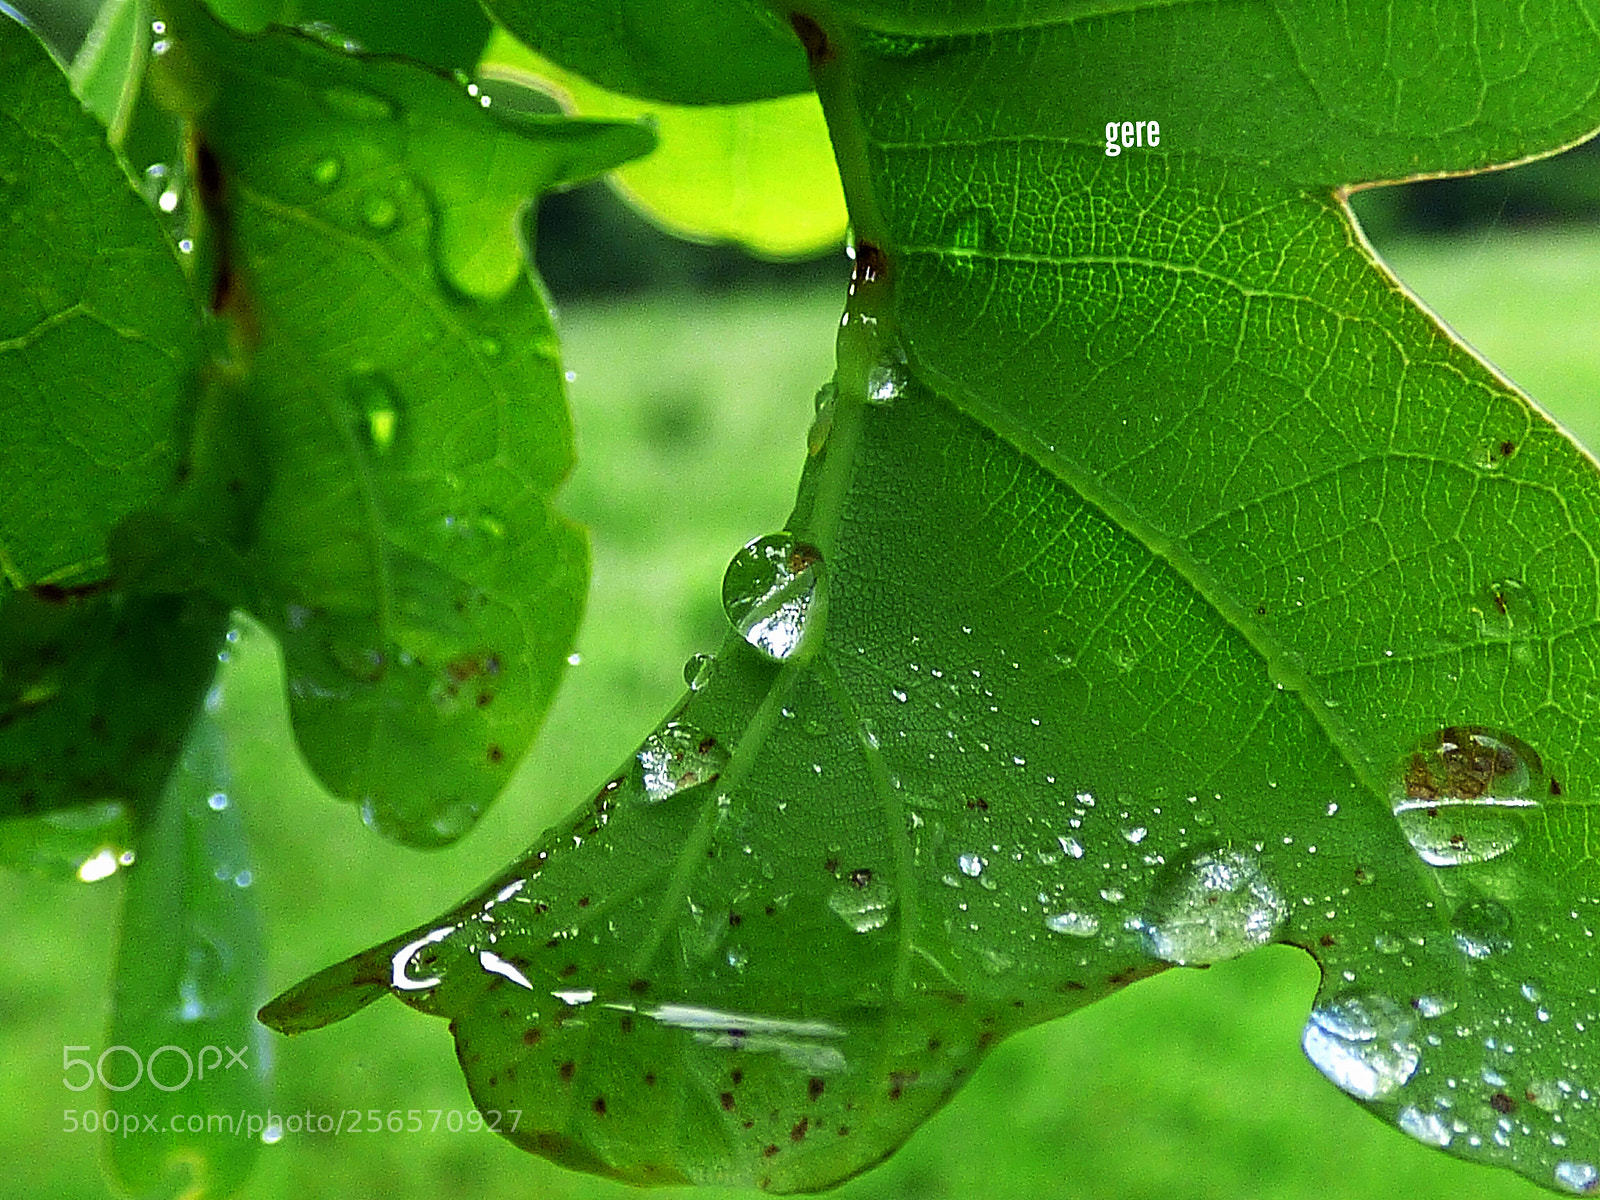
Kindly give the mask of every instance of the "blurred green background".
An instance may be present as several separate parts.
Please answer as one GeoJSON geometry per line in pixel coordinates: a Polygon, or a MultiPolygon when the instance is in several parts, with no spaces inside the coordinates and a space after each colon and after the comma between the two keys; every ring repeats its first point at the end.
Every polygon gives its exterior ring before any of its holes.
{"type": "MultiPolygon", "coordinates": [[[[541,216],[540,260],[559,302],[581,457],[564,505],[592,530],[593,590],[575,665],[534,753],[482,824],[457,847],[426,856],[381,842],[310,779],[291,744],[272,641],[247,628],[226,670],[225,719],[233,739],[236,796],[247,817],[274,989],[435,914],[469,892],[608,776],[681,693],[683,661],[721,640],[720,576],[729,556],[749,538],[782,527],[799,473],[815,390],[828,376],[848,263],[838,254],[806,264],[761,264],[730,250],[693,247],[657,235],[600,188],[549,201],[541,216]]],[[[1315,966],[1299,952],[1275,947],[1209,970],[1171,970],[1074,1017],[1005,1043],[955,1101],[887,1164],[836,1193],[853,1198],[1210,1198],[1533,1197],[1547,1194],[1509,1175],[1458,1164],[1373,1120],[1324,1081],[1299,1053],[1299,1032],[1317,983],[1315,966]]],[[[1477,179],[1358,195],[1365,223],[1400,277],[1438,314],[1590,446],[1600,446],[1600,229],[1569,218],[1600,212],[1600,156],[1587,152],[1477,179]]],[[[90,885],[0,876],[0,898],[17,938],[0,982],[0,1064],[7,1103],[0,1106],[1,1191],[21,1198],[105,1197],[99,1136],[63,1132],[63,1111],[115,1102],[62,1086],[62,1046],[103,1046],[121,878],[90,885]]],[[[486,1133],[289,1134],[263,1149],[246,1197],[621,1198],[632,1190],[559,1170],[486,1133]]],[[[291,1041],[273,1038],[276,1114],[471,1109],[445,1026],[385,1001],[336,1027],[291,1041]]],[[[667,1190],[665,1197],[748,1195],[667,1190]]]]}

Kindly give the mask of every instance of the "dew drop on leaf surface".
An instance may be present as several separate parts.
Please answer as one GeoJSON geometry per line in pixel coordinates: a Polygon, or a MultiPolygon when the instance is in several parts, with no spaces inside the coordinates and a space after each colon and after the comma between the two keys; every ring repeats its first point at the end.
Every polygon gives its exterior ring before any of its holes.
{"type": "Polygon", "coordinates": [[[1451,727],[1424,741],[1406,762],[1393,801],[1393,812],[1409,843],[1426,864],[1442,867],[1484,862],[1506,854],[1522,838],[1529,816],[1540,808],[1539,794],[1549,786],[1536,752],[1511,735],[1479,727],[1451,727]]]}
{"type": "Polygon", "coordinates": [[[1179,862],[1159,880],[1145,914],[1129,923],[1142,932],[1151,954],[1166,962],[1197,965],[1226,961],[1273,940],[1287,915],[1287,903],[1255,858],[1230,848],[1194,854],[1179,862]]]}
{"type": "Polygon", "coordinates": [[[821,552],[784,532],[758,538],[746,545],[731,561],[723,580],[723,607],[731,624],[750,645],[772,660],[783,661],[795,653],[804,638],[820,578],[822,565],[821,552]]]}
{"type": "Polygon", "coordinates": [[[728,762],[728,754],[712,737],[688,726],[673,722],[648,737],[636,756],[643,770],[643,785],[649,801],[660,802],[690,788],[715,780],[728,762]]]}

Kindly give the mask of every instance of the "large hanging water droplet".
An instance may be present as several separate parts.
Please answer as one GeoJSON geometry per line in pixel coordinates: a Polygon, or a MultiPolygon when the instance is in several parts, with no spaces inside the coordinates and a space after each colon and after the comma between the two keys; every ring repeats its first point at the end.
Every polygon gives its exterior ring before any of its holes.
{"type": "Polygon", "coordinates": [[[1209,964],[1231,959],[1272,941],[1287,915],[1288,906],[1257,860],[1234,849],[1204,851],[1173,865],[1157,883],[1144,916],[1134,921],[1154,957],[1178,964],[1209,964]]]}
{"type": "Polygon", "coordinates": [[[1483,862],[1503,855],[1518,843],[1548,784],[1537,753],[1513,736],[1483,727],[1449,727],[1427,739],[1407,760],[1393,800],[1393,812],[1408,841],[1426,863],[1441,867],[1483,862]]]}
{"type": "Polygon", "coordinates": [[[728,762],[728,754],[712,737],[688,726],[673,722],[647,737],[637,756],[643,770],[643,782],[647,797],[654,802],[663,801],[687,789],[715,780],[728,762]]]}
{"type": "Polygon", "coordinates": [[[728,566],[723,583],[723,605],[729,621],[745,640],[768,657],[781,662],[791,656],[801,644],[821,576],[822,562],[819,551],[784,532],[755,539],[738,552],[728,566]]]}
{"type": "Polygon", "coordinates": [[[827,905],[856,933],[870,932],[884,927],[891,918],[895,897],[893,888],[877,878],[871,870],[861,869],[852,873],[848,879],[831,893],[827,905]]]}
{"type": "Polygon", "coordinates": [[[356,369],[345,378],[345,392],[355,411],[356,430],[363,441],[380,454],[385,454],[393,447],[398,431],[400,416],[399,392],[384,373],[370,369],[356,369]]]}
{"type": "Polygon", "coordinates": [[[1302,1046],[1307,1057],[1327,1079],[1354,1097],[1371,1100],[1387,1097],[1398,1091],[1414,1075],[1420,1060],[1420,1050],[1411,1039],[1415,1020],[1398,1003],[1382,995],[1369,994],[1346,997],[1314,1008],[1303,1031],[1302,1046]]]}

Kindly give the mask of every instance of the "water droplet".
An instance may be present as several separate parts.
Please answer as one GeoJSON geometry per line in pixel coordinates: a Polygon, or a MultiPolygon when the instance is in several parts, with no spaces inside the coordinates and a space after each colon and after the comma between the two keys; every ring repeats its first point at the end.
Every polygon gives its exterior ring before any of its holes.
{"type": "Polygon", "coordinates": [[[867,933],[884,927],[891,919],[895,897],[893,888],[881,881],[870,872],[856,871],[849,880],[830,893],[827,905],[856,933],[867,933]]]}
{"type": "Polygon", "coordinates": [[[356,369],[345,378],[346,394],[355,410],[357,430],[363,441],[381,454],[388,452],[393,446],[398,430],[400,411],[399,392],[383,372],[370,369],[356,369]]]}
{"type": "Polygon", "coordinates": [[[830,382],[817,392],[815,399],[815,415],[807,436],[808,454],[813,457],[821,453],[825,446],[832,424],[837,400],[837,384],[830,382]]]}
{"type": "Polygon", "coordinates": [[[1422,1143],[1441,1148],[1449,1147],[1454,1134],[1448,1124],[1436,1113],[1425,1113],[1413,1106],[1406,1106],[1399,1111],[1397,1122],[1399,1128],[1422,1143]]]}
{"type": "Polygon", "coordinates": [[[343,117],[364,121],[389,120],[397,116],[397,106],[391,101],[374,93],[361,89],[340,87],[328,89],[322,93],[323,101],[330,110],[343,117]]]}
{"type": "Polygon", "coordinates": [[[827,1043],[846,1037],[846,1030],[826,1022],[793,1020],[675,1004],[642,1010],[642,1015],[669,1027],[687,1031],[694,1042],[714,1048],[751,1053],[775,1053],[788,1065],[819,1074],[844,1070],[849,1065],[841,1050],[827,1043]]]}
{"type": "Polygon", "coordinates": [[[958,867],[964,875],[973,878],[979,878],[987,865],[987,860],[976,854],[961,854],[958,859],[958,867]]]}
{"type": "Polygon", "coordinates": [[[820,552],[813,547],[796,541],[786,532],[755,539],[733,556],[723,580],[723,605],[729,621],[747,642],[770,658],[781,662],[794,654],[802,642],[820,578],[822,565],[820,552]]]}
{"type": "Polygon", "coordinates": [[[1451,922],[1454,939],[1458,948],[1471,959],[1479,960],[1511,950],[1513,922],[1510,911],[1498,901],[1487,898],[1478,898],[1462,904],[1453,915],[1451,922]]]}
{"type": "Polygon", "coordinates": [[[1207,964],[1229,960],[1271,941],[1287,915],[1288,905],[1255,858],[1229,848],[1204,852],[1174,864],[1158,879],[1147,909],[1134,927],[1141,929],[1150,952],[1161,960],[1181,964],[1207,964]]]}
{"type": "Polygon", "coordinates": [[[1413,1006],[1420,1015],[1426,1019],[1434,1019],[1453,1011],[1459,1006],[1455,1000],[1427,995],[1421,995],[1414,1000],[1413,1006]]]}
{"type": "Polygon", "coordinates": [[[1057,840],[1063,851],[1075,859],[1083,859],[1085,852],[1084,847],[1074,838],[1066,836],[1058,836],[1057,840]]]}
{"type": "Polygon", "coordinates": [[[1393,801],[1393,812],[1408,841],[1425,863],[1441,867],[1483,862],[1505,854],[1519,842],[1530,814],[1540,806],[1537,797],[1547,785],[1539,758],[1532,749],[1510,735],[1479,727],[1449,727],[1426,740],[1408,759],[1393,801]]]}
{"type": "Polygon", "coordinates": [[[893,404],[909,385],[909,376],[904,353],[896,346],[893,350],[876,361],[868,370],[866,381],[866,398],[869,404],[884,406],[893,404]]]}
{"type": "Polygon", "coordinates": [[[1050,915],[1045,918],[1045,926],[1052,932],[1083,938],[1093,937],[1100,929],[1100,919],[1094,914],[1068,910],[1060,913],[1050,915]]]}
{"type": "Polygon", "coordinates": [[[1415,1074],[1421,1053],[1411,1039],[1414,1022],[1405,1009],[1383,995],[1369,994],[1348,997],[1315,1007],[1303,1031],[1302,1046],[1307,1057],[1327,1079],[1354,1097],[1371,1100],[1387,1097],[1399,1090],[1415,1074]]]}
{"type": "Polygon", "coordinates": [[[637,756],[643,770],[643,783],[648,799],[654,802],[663,801],[685,790],[715,780],[727,763],[729,755],[713,738],[688,726],[673,722],[647,737],[637,756]]]}
{"type": "Polygon", "coordinates": [[[350,53],[360,52],[363,48],[360,43],[346,36],[330,23],[323,20],[317,20],[300,24],[297,28],[302,32],[330,47],[350,53]]]}
{"type": "Polygon", "coordinates": [[[430,970],[437,962],[438,952],[428,949],[444,940],[458,929],[459,925],[446,925],[434,929],[404,946],[393,955],[391,962],[391,988],[402,991],[424,990],[437,986],[442,978],[430,970]]]}
{"type": "Polygon", "coordinates": [[[693,691],[699,691],[709,684],[716,671],[716,660],[711,654],[698,653],[691,656],[685,663],[683,669],[683,677],[686,685],[693,691]]]}
{"type": "Polygon", "coordinates": [[[338,158],[329,156],[321,159],[314,164],[311,171],[312,179],[319,185],[325,188],[335,186],[342,174],[342,164],[338,158]]]}
{"type": "Polygon", "coordinates": [[[1557,1183],[1568,1191],[1578,1194],[1592,1194],[1600,1189],[1600,1172],[1592,1163],[1569,1161],[1559,1162],[1554,1170],[1554,1176],[1557,1183]]]}
{"type": "Polygon", "coordinates": [[[377,232],[387,232],[394,229],[399,223],[399,207],[392,197],[380,194],[367,197],[362,206],[362,219],[368,227],[377,232]]]}
{"type": "Polygon", "coordinates": [[[1469,611],[1479,637],[1485,640],[1504,640],[1527,637],[1535,630],[1536,605],[1532,591],[1519,580],[1506,578],[1492,581],[1469,600],[1469,611]]]}

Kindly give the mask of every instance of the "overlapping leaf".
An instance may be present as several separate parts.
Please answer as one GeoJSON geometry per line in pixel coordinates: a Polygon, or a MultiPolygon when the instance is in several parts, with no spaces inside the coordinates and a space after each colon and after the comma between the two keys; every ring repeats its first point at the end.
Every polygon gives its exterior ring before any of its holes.
{"type": "Polygon", "coordinates": [[[0,570],[11,588],[40,583],[79,584],[104,578],[107,571],[105,537],[118,520],[171,488],[182,447],[183,398],[200,358],[195,302],[157,220],[134,192],[106,141],[105,130],[79,106],[59,68],[29,31],[9,19],[0,19],[0,203],[7,216],[0,228],[0,276],[8,280],[0,308],[0,468],[11,483],[0,497],[0,570]]]}
{"type": "Polygon", "coordinates": [[[490,0],[484,6],[495,20],[531,47],[610,91],[677,104],[726,104],[765,99],[811,90],[804,56],[787,29],[783,17],[750,0],[560,0],[490,0]]]}
{"type": "Polygon", "coordinates": [[[388,834],[423,845],[457,837],[499,789],[533,737],[556,686],[582,604],[588,561],[582,534],[554,511],[552,500],[571,463],[571,434],[547,302],[524,276],[515,217],[538,190],[598,172],[649,147],[649,132],[635,125],[497,116],[460,85],[408,63],[343,53],[313,38],[277,33],[241,39],[188,6],[173,6],[156,86],[194,122],[197,170],[219,261],[215,302],[242,341],[248,428],[270,477],[247,552],[258,593],[248,601],[284,644],[293,717],[302,748],[324,781],[388,834]]]}
{"type": "Polygon", "coordinates": [[[125,1052],[98,1055],[98,1071],[107,1082],[123,1128],[106,1128],[107,1157],[121,1187],[131,1195],[178,1191],[197,1200],[234,1195],[248,1176],[261,1144],[267,1109],[268,1063],[252,1013],[261,985],[263,956],[251,866],[219,726],[208,707],[191,726],[177,763],[157,796],[145,798],[147,815],[126,889],[107,1043],[125,1052]],[[242,1124],[230,1131],[217,1118],[225,1116],[242,1124]],[[197,1112],[208,1117],[199,1127],[188,1118],[197,1112]]]}
{"type": "Polygon", "coordinates": [[[736,241],[765,256],[788,257],[816,253],[842,242],[847,219],[827,132],[814,92],[737,105],[695,106],[650,103],[606,91],[500,33],[491,41],[480,67],[486,76],[524,83],[557,94],[564,108],[581,115],[619,118],[652,119],[661,142],[654,153],[615,172],[612,180],[634,206],[680,236],[703,241],[736,241]]]}
{"type": "Polygon", "coordinates": [[[1367,253],[1335,189],[1416,172],[1475,168],[1571,143],[1600,125],[1600,41],[1582,12],[1559,4],[1475,5],[1470,26],[1424,5],[1346,5],[1337,21],[1305,4],[1061,5],[1040,9],[871,5],[798,23],[812,52],[859,240],[856,278],[790,529],[738,557],[726,595],[736,630],[678,708],[591,803],[458,909],[306,981],[262,1014],[289,1032],[326,1023],[386,992],[451,1020],[468,1083],[482,1108],[521,1115],[514,1141],[570,1164],[640,1182],[691,1180],[804,1191],[833,1183],[889,1154],[1003,1036],[1170,964],[1206,964],[1274,940],[1307,948],[1324,972],[1304,1048],[1327,1077],[1418,1140],[1576,1194],[1600,1190],[1593,828],[1600,617],[1600,480],[1590,459],[1413,305],[1367,253]]]}

